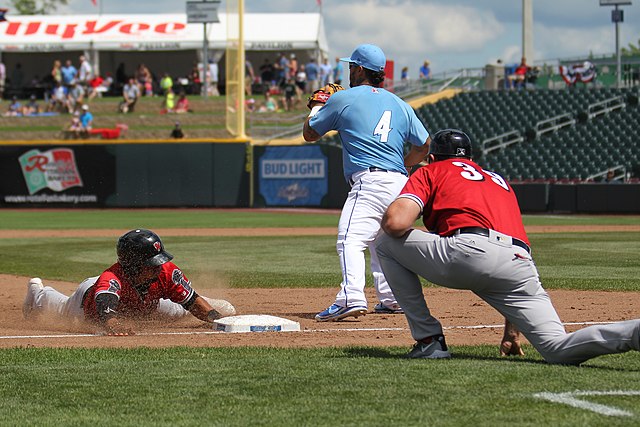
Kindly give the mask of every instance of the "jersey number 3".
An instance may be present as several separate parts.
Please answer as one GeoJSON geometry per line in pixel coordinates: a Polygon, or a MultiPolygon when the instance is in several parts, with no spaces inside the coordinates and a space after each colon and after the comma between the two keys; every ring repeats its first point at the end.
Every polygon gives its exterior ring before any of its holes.
{"type": "MultiPolygon", "coordinates": [[[[485,179],[482,173],[472,166],[468,164],[463,162],[456,161],[451,163],[456,166],[461,167],[463,170],[460,175],[464,178],[473,181],[484,181],[485,179]]],[[[492,181],[507,191],[509,191],[509,188],[505,180],[498,174],[494,172],[488,171],[482,169],[482,171],[490,177],[492,181]]]]}
{"type": "Polygon", "coordinates": [[[380,135],[380,142],[388,142],[388,136],[391,130],[392,130],[391,125],[391,120],[392,110],[387,110],[383,112],[383,113],[376,126],[374,130],[373,135],[380,135]]]}

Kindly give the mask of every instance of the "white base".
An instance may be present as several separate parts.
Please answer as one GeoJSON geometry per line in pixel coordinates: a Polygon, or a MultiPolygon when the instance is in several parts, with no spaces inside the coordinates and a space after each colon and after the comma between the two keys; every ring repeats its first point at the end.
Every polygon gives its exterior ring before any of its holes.
{"type": "Polygon", "coordinates": [[[269,315],[240,315],[236,316],[226,317],[219,319],[214,322],[214,329],[226,332],[291,332],[300,331],[300,324],[291,320],[269,315]]]}

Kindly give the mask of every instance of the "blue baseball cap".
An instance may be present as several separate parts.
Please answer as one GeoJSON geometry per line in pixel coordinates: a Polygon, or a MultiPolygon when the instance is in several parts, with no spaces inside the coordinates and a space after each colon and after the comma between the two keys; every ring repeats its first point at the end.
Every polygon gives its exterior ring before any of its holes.
{"type": "Polygon", "coordinates": [[[373,71],[379,72],[384,70],[386,63],[386,58],[382,50],[377,46],[370,44],[361,44],[355,49],[350,57],[340,58],[341,61],[353,63],[373,71]]]}

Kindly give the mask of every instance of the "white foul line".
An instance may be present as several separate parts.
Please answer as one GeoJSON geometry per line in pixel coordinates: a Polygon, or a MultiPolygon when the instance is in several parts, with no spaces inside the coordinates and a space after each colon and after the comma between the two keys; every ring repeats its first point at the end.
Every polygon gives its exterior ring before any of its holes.
{"type": "MultiPolygon", "coordinates": [[[[0,336],[0,339],[48,339],[94,337],[106,335],[99,332],[99,334],[67,334],[45,335],[28,335],[0,336]]],[[[319,332],[325,333],[328,332],[374,332],[397,331],[405,331],[409,328],[336,328],[334,329],[307,329],[299,331],[308,333],[319,332]]],[[[246,332],[204,331],[189,331],[185,332],[161,332],[139,333],[134,336],[160,336],[183,335],[207,335],[237,333],[248,333],[246,332]]],[[[461,329],[465,330],[470,329],[495,329],[504,327],[503,323],[494,325],[479,325],[457,326],[448,326],[442,328],[445,330],[461,329]]],[[[569,322],[563,324],[566,326],[584,326],[598,324],[610,324],[616,322],[569,322]]]]}
{"type": "Polygon", "coordinates": [[[557,403],[564,404],[581,409],[585,409],[602,415],[611,416],[631,416],[635,415],[631,412],[611,406],[590,402],[576,398],[576,396],[640,396],[640,391],[624,391],[619,390],[615,391],[580,391],[557,393],[544,392],[533,394],[534,397],[557,403]]]}

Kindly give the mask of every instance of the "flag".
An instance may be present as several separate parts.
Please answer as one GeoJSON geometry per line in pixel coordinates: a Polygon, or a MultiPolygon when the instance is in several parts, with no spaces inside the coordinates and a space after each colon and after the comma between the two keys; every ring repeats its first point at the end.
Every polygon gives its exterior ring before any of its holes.
{"type": "Polygon", "coordinates": [[[8,9],[1,9],[0,7],[0,22],[4,22],[7,21],[5,15],[8,11],[8,9]]]}
{"type": "Polygon", "coordinates": [[[315,0],[317,1],[317,5],[320,6],[322,5],[322,0],[315,0]]]}
{"type": "Polygon", "coordinates": [[[97,0],[91,0],[94,6],[97,6],[97,0]]]}

